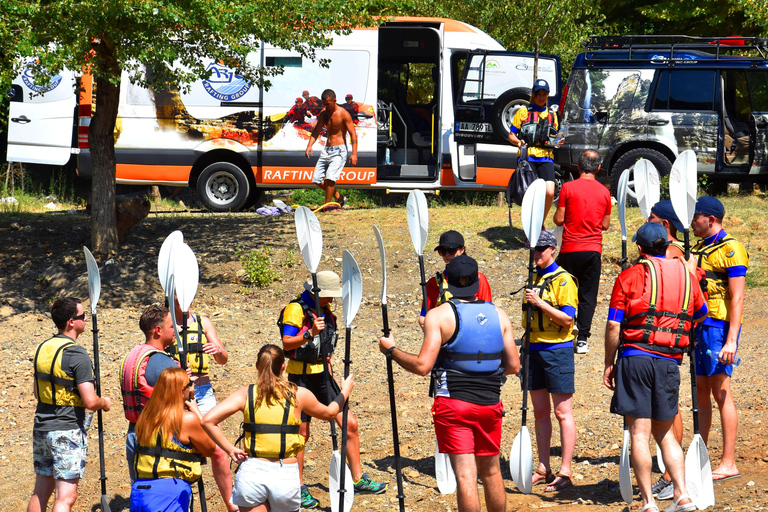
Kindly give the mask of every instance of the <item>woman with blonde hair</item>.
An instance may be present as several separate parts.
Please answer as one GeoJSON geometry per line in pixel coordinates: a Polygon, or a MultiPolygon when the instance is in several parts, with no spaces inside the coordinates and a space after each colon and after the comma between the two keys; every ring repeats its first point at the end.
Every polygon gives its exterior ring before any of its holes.
{"type": "Polygon", "coordinates": [[[354,386],[352,375],[342,380],[341,391],[328,406],[321,404],[310,391],[287,381],[282,375],[286,365],[283,350],[276,345],[267,344],[260,349],[256,363],[258,374],[257,383],[241,387],[207,413],[203,419],[202,427],[215,442],[236,462],[241,463],[235,479],[231,502],[240,508],[240,512],[293,512],[300,509],[301,496],[297,455],[304,449],[304,439],[299,433],[302,412],[318,419],[331,421],[338,415],[354,386]],[[224,435],[219,426],[222,421],[238,411],[243,411],[243,449],[235,447],[224,435]]]}
{"type": "Polygon", "coordinates": [[[188,512],[191,494],[191,484],[201,478],[201,457],[210,457],[215,449],[215,444],[201,428],[202,416],[195,402],[193,384],[184,370],[174,367],[167,368],[160,373],[152,395],[138,419],[135,430],[137,446],[134,461],[134,469],[137,478],[132,486],[130,502],[130,512],[155,512],[161,510],[165,512],[188,512]]]}

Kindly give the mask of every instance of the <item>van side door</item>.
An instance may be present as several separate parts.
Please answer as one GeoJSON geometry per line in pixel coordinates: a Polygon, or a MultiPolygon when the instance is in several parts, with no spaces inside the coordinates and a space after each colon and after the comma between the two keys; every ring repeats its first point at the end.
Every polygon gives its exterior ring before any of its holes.
{"type": "Polygon", "coordinates": [[[753,161],[749,171],[751,173],[764,173],[768,172],[768,72],[755,70],[757,71],[747,71],[747,80],[750,94],[751,104],[751,110],[750,121],[753,125],[754,129],[753,161]]]}

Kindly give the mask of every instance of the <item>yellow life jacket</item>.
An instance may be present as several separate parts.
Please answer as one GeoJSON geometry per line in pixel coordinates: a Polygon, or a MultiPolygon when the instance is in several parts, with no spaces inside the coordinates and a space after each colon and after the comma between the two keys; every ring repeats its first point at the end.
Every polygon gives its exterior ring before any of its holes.
{"type": "MultiPolygon", "coordinates": [[[[530,337],[531,341],[537,343],[562,343],[570,341],[575,338],[572,327],[576,319],[572,319],[571,327],[567,328],[561,326],[555,322],[539,308],[531,305],[523,296],[522,310],[523,308],[522,323],[524,329],[527,324],[527,309],[532,308],[532,321],[530,337]]],[[[568,278],[575,283],[575,279],[563,267],[559,267],[554,271],[547,274],[538,275],[533,287],[538,289],[538,295],[543,301],[552,306],[557,307],[561,305],[556,303],[555,285],[560,286],[566,286],[568,278]]]]}
{"type": "Polygon", "coordinates": [[[453,296],[448,289],[448,283],[444,276],[442,271],[436,273],[436,282],[438,289],[438,296],[435,303],[435,307],[449,301],[453,296]]]}
{"type": "MultiPolygon", "coordinates": [[[[203,346],[208,342],[202,327],[202,323],[201,318],[197,315],[190,315],[188,322],[187,347],[187,361],[190,366],[193,373],[204,374],[208,374],[210,370],[210,356],[203,351],[203,346]]],[[[178,351],[178,345],[174,336],[174,341],[172,345],[166,348],[166,352],[172,356],[175,360],[180,362],[178,351]]]]}
{"type": "Polygon", "coordinates": [[[168,442],[160,431],[151,446],[137,445],[134,461],[134,468],[137,479],[178,478],[193,483],[201,477],[201,464],[203,457],[195,448],[182,446],[175,436],[168,442]]]}
{"type": "Polygon", "coordinates": [[[72,339],[64,335],[59,334],[40,344],[36,351],[34,359],[34,376],[38,400],[42,403],[57,406],[72,406],[84,408],[85,406],[74,380],[62,370],[62,363],[63,353],[67,348],[76,346],[72,339]]]}
{"type": "MultiPolygon", "coordinates": [[[[708,295],[709,318],[730,322],[730,310],[732,298],[729,286],[729,280],[727,268],[722,266],[715,266],[711,260],[717,251],[726,251],[730,250],[727,254],[729,258],[735,252],[735,248],[741,244],[730,235],[726,236],[705,247],[703,240],[698,242],[691,250],[691,254],[697,256],[697,266],[705,270],[706,277],[700,281],[701,289],[708,295]]],[[[746,259],[743,263],[748,266],[748,253],[746,259]]]]}
{"type": "Polygon", "coordinates": [[[295,417],[294,408],[289,399],[286,399],[285,404],[267,405],[265,400],[258,407],[255,403],[256,395],[256,385],[251,384],[248,390],[248,398],[244,413],[243,434],[244,448],[251,456],[255,457],[284,459],[297,456],[304,448],[305,439],[299,433],[300,420],[295,417]]]}

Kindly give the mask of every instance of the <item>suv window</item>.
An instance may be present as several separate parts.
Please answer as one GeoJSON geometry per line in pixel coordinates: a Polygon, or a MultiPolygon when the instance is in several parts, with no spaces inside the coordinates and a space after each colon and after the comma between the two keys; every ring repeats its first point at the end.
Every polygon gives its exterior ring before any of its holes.
{"type": "Polygon", "coordinates": [[[758,112],[768,112],[768,83],[765,72],[761,71],[748,71],[747,75],[752,103],[752,110],[758,112]]]}
{"type": "Polygon", "coordinates": [[[664,70],[659,72],[655,95],[652,101],[652,110],[697,111],[714,111],[715,84],[716,70],[664,70]]]}

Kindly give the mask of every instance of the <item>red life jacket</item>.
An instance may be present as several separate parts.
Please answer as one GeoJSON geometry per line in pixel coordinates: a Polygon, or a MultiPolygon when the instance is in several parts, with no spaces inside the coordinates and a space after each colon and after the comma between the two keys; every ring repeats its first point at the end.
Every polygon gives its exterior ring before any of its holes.
{"type": "Polygon", "coordinates": [[[645,270],[642,295],[629,301],[627,312],[621,324],[620,338],[623,346],[630,347],[676,359],[682,359],[683,349],[690,344],[689,335],[695,306],[692,300],[691,275],[682,262],[676,258],[672,259],[651,257],[640,259],[637,263],[646,266],[645,270]]]}
{"type": "Polygon", "coordinates": [[[146,369],[150,356],[156,353],[166,354],[164,352],[146,344],[142,344],[135,347],[128,353],[121,364],[120,373],[121,390],[123,401],[125,416],[132,423],[136,423],[142,410],[151,396],[154,388],[148,384],[145,377],[146,369]]]}

